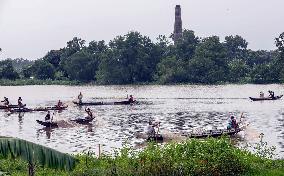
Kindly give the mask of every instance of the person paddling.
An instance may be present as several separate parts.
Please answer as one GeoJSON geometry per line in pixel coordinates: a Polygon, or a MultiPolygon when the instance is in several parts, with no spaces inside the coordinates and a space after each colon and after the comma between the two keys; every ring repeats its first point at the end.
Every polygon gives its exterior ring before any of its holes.
{"type": "Polygon", "coordinates": [[[150,120],[149,123],[146,129],[146,133],[148,136],[149,137],[155,137],[158,132],[156,134],[155,128],[156,126],[157,128],[160,123],[152,123],[150,120]]]}
{"type": "Polygon", "coordinates": [[[274,96],[274,92],[270,90],[268,91],[269,93],[269,97],[273,99],[276,98],[274,96]]]}
{"type": "Polygon", "coordinates": [[[52,118],[49,110],[47,114],[45,117],[45,122],[52,122],[53,118],[53,116],[52,118]]]}
{"type": "Polygon", "coordinates": [[[234,116],[231,116],[229,120],[229,123],[227,127],[228,130],[232,129],[236,129],[235,130],[239,128],[239,126],[234,116]]]}
{"type": "Polygon", "coordinates": [[[56,108],[62,108],[63,106],[63,102],[62,102],[59,100],[56,106],[58,107],[56,108]]]}
{"type": "Polygon", "coordinates": [[[83,96],[81,92],[80,93],[78,96],[78,103],[81,104],[82,104],[82,100],[83,96]]]}
{"type": "Polygon", "coordinates": [[[22,108],[23,107],[22,98],[20,96],[18,99],[18,104],[19,108],[22,108]]]}
{"type": "Polygon", "coordinates": [[[5,106],[8,106],[9,105],[9,101],[7,97],[4,97],[4,100],[0,102],[3,102],[5,106]]]}
{"type": "Polygon", "coordinates": [[[129,96],[131,97],[127,100],[131,103],[134,103],[134,99],[132,95],[129,96]]]}
{"type": "Polygon", "coordinates": [[[88,116],[84,119],[89,120],[93,120],[94,118],[92,112],[88,107],[87,109],[86,107],[85,112],[87,112],[88,116]]]}

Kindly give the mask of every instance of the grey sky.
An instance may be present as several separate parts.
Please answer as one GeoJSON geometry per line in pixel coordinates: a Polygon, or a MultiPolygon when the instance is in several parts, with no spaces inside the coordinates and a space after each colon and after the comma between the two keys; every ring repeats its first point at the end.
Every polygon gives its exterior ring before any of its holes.
{"type": "Polygon", "coordinates": [[[227,35],[234,35],[238,34],[245,38],[249,43],[249,48],[256,49],[274,49],[274,38],[284,31],[284,25],[283,20],[284,14],[282,10],[284,6],[284,0],[138,0],[29,0],[0,0],[0,47],[3,51],[0,58],[14,58],[21,57],[29,59],[34,59],[42,57],[51,49],[58,49],[64,47],[67,41],[71,40],[75,36],[85,39],[88,42],[92,40],[104,40],[108,41],[112,39],[116,36],[125,34],[131,30],[136,30],[154,39],[160,34],[168,35],[173,31],[174,17],[174,8],[176,4],[180,4],[182,9],[183,28],[191,29],[195,31],[198,36],[203,37],[214,35],[218,35],[222,39],[227,35]]]}

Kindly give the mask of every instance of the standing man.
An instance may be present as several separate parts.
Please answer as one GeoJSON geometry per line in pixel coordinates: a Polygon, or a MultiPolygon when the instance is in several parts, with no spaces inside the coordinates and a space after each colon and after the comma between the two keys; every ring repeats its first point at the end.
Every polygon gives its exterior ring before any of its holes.
{"type": "Polygon", "coordinates": [[[81,92],[80,93],[78,96],[78,103],[81,104],[82,104],[82,100],[83,96],[81,92]]]}

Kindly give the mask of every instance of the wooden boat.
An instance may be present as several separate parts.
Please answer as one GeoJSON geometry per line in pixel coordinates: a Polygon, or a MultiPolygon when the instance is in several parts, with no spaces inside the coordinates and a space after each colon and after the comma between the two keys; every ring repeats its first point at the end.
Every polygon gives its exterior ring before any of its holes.
{"type": "MultiPolygon", "coordinates": [[[[0,109],[4,109],[15,108],[19,108],[19,106],[17,105],[10,105],[6,106],[4,105],[0,105],[0,109]]],[[[25,104],[21,107],[25,107],[27,105],[25,104]]]]}
{"type": "Polygon", "coordinates": [[[57,110],[63,110],[67,109],[68,106],[60,107],[60,108],[55,106],[54,107],[50,107],[38,108],[30,109],[32,108],[15,108],[10,110],[10,112],[14,113],[17,112],[27,112],[42,111],[57,110]]]}
{"type": "Polygon", "coordinates": [[[32,109],[32,111],[42,111],[57,110],[66,110],[68,106],[59,107],[55,106],[51,106],[53,107],[44,107],[32,109]]]}
{"type": "Polygon", "coordinates": [[[22,112],[31,112],[34,110],[27,108],[17,108],[9,110],[11,113],[22,112]]]}
{"type": "Polygon", "coordinates": [[[80,124],[88,124],[93,121],[94,118],[92,119],[80,118],[76,118],[78,119],[70,120],[80,124]]]}
{"type": "Polygon", "coordinates": [[[160,134],[159,134],[152,136],[148,136],[147,141],[148,142],[163,142],[164,139],[162,135],[160,134]]]}
{"type": "Polygon", "coordinates": [[[241,131],[243,130],[239,128],[237,129],[229,129],[231,130],[225,129],[213,130],[209,130],[201,132],[192,132],[187,134],[183,134],[183,136],[185,136],[189,138],[200,138],[215,137],[219,137],[223,135],[227,135],[231,136],[236,134],[240,132],[241,131]]]}
{"type": "Polygon", "coordinates": [[[128,105],[136,103],[136,101],[132,102],[126,101],[119,101],[117,102],[81,102],[83,103],[73,102],[73,103],[79,106],[91,106],[106,105],[128,105]]]}
{"type": "Polygon", "coordinates": [[[261,97],[257,98],[249,97],[252,101],[258,101],[271,100],[277,100],[281,98],[282,98],[283,95],[279,95],[281,96],[276,96],[272,98],[273,97],[267,97],[259,98],[261,97]]]}
{"type": "Polygon", "coordinates": [[[50,127],[51,129],[51,127],[55,128],[59,126],[58,125],[56,122],[48,122],[37,120],[36,119],[37,123],[40,123],[38,124],[42,125],[46,127],[50,127]]]}

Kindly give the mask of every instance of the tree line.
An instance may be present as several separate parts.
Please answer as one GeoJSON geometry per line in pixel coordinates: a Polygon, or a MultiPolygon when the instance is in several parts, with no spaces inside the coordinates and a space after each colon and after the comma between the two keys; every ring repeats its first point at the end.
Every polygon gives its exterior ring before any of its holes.
{"type": "Polygon", "coordinates": [[[194,31],[188,30],[183,30],[183,35],[174,45],[170,37],[160,35],[155,42],[135,31],[130,32],[125,35],[118,36],[108,43],[104,41],[92,41],[87,45],[85,40],[76,37],[69,41],[65,47],[57,50],[51,50],[42,58],[22,66],[20,68],[15,66],[18,62],[8,59],[0,62],[0,79],[27,79],[31,77],[43,80],[49,79],[54,80],[74,80],[84,83],[93,82],[99,84],[142,84],[147,83],[170,84],[185,83],[198,84],[239,83],[284,83],[284,49],[284,32],[275,40],[277,49],[272,51],[261,50],[255,51],[247,48],[248,43],[245,39],[238,35],[234,36],[226,36],[223,43],[218,36],[213,36],[202,38],[195,35],[194,31]]]}

